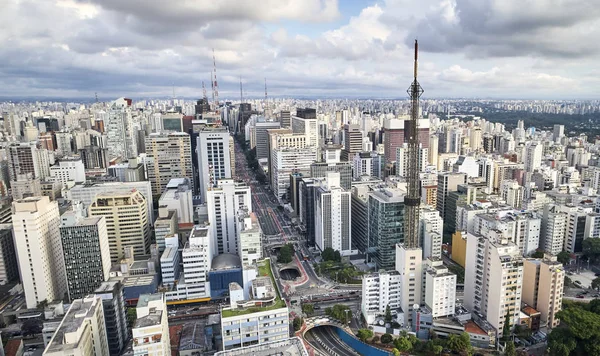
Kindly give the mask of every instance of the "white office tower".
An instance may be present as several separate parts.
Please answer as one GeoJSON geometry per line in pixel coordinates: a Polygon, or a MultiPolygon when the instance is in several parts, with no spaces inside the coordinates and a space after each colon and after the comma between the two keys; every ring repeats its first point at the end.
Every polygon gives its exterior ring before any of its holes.
{"type": "Polygon", "coordinates": [[[553,138],[554,142],[560,142],[560,140],[563,136],[564,138],[564,125],[555,124],[553,128],[553,138]]]}
{"type": "Polygon", "coordinates": [[[286,195],[290,184],[290,174],[297,173],[310,172],[311,163],[315,162],[316,152],[316,147],[310,146],[306,146],[302,148],[298,148],[281,146],[271,151],[271,169],[270,173],[271,179],[271,186],[275,195],[280,198],[286,195]]]}
{"type": "Polygon", "coordinates": [[[340,252],[341,255],[348,255],[352,253],[351,246],[351,192],[347,191],[340,187],[340,174],[336,172],[328,172],[326,178],[320,181],[321,186],[315,190],[315,240],[316,244],[321,251],[328,247],[340,252]]]}
{"type": "Polygon", "coordinates": [[[193,189],[191,180],[187,178],[173,178],[167,184],[159,199],[159,208],[165,208],[168,210],[173,210],[177,212],[178,224],[181,226],[189,226],[194,223],[192,192],[193,189]]]}
{"type": "Polygon", "coordinates": [[[82,298],[94,292],[103,282],[108,280],[111,266],[110,253],[106,221],[104,217],[95,217],[85,218],[79,207],[67,212],[61,216],[60,232],[63,249],[69,299],[77,299],[82,298]]]}
{"type": "Polygon", "coordinates": [[[479,151],[482,147],[482,132],[480,128],[478,127],[474,127],[470,129],[470,146],[473,151],[479,151]]]}
{"type": "Polygon", "coordinates": [[[85,183],[86,179],[85,168],[81,158],[77,157],[73,157],[69,158],[65,158],[61,160],[55,165],[50,167],[50,174],[51,180],[60,182],[64,185],[70,182],[73,183],[85,183]]]}
{"type": "Polygon", "coordinates": [[[396,312],[400,307],[401,295],[401,275],[396,271],[381,271],[362,276],[362,289],[361,310],[368,324],[373,324],[378,316],[384,316],[387,307],[389,306],[392,313],[396,312]]]}
{"type": "Polygon", "coordinates": [[[493,231],[484,236],[467,233],[467,243],[465,267],[465,286],[464,301],[466,308],[475,313],[480,313],[496,330],[501,335],[507,313],[509,314],[511,327],[518,323],[521,304],[521,295],[523,276],[523,259],[518,246],[506,239],[499,238],[493,231]]]}
{"type": "Polygon", "coordinates": [[[145,152],[148,158],[147,174],[152,186],[153,195],[160,195],[164,190],[172,179],[186,178],[191,182],[193,181],[192,170],[192,158],[190,138],[189,134],[182,132],[166,132],[164,133],[151,133],[145,140],[145,152]]]}
{"type": "Polygon", "coordinates": [[[528,143],[525,149],[524,166],[525,171],[531,173],[536,169],[540,168],[543,152],[543,147],[541,143],[533,141],[528,143]]]}
{"type": "Polygon", "coordinates": [[[102,300],[100,296],[90,295],[82,299],[77,299],[73,301],[43,353],[44,356],[110,356],[109,348],[107,336],[107,328],[105,320],[102,300]]]}
{"type": "MultiPolygon", "coordinates": [[[[181,259],[183,267],[183,273],[179,273],[178,281],[173,285],[171,290],[165,292],[167,300],[189,300],[210,297],[210,283],[208,277],[214,255],[212,246],[213,240],[212,235],[212,230],[210,226],[201,226],[195,225],[190,233],[188,241],[181,253],[181,259]]],[[[176,273],[174,278],[178,279],[176,273]]]]}
{"type": "Polygon", "coordinates": [[[537,259],[527,259],[524,261],[522,301],[539,311],[541,315],[541,327],[555,328],[559,323],[559,319],[555,315],[561,310],[564,291],[564,284],[565,270],[562,264],[556,261],[556,256],[545,256],[543,260],[537,259]]]}
{"type": "Polygon", "coordinates": [[[240,210],[238,218],[239,244],[239,255],[243,266],[256,264],[255,263],[262,259],[262,247],[261,243],[262,239],[262,231],[255,213],[249,213],[244,210],[240,210]]]}
{"type": "MultiPolygon", "coordinates": [[[[319,136],[317,120],[316,118],[304,118],[295,116],[291,116],[291,128],[293,133],[298,134],[302,134],[306,136],[307,140],[307,145],[313,147],[317,148],[319,144],[319,136]]],[[[316,156],[313,158],[316,159],[316,156]]]]}
{"type": "Polygon", "coordinates": [[[171,355],[171,350],[169,329],[166,302],[164,294],[160,293],[158,294],[143,294],[139,296],[138,303],[136,307],[136,319],[132,329],[133,347],[133,355],[158,356],[167,356],[171,355]]]}
{"type": "Polygon", "coordinates": [[[201,195],[201,203],[207,203],[207,191],[210,187],[214,186],[219,179],[232,179],[232,167],[235,163],[231,161],[229,138],[229,133],[225,127],[217,127],[215,128],[205,128],[198,134],[196,151],[198,163],[199,175],[199,187],[201,195]]]}
{"type": "Polygon", "coordinates": [[[443,220],[438,211],[434,208],[430,206],[422,205],[420,215],[421,220],[420,224],[421,236],[422,241],[421,246],[423,246],[423,258],[427,259],[431,257],[436,258],[441,258],[442,250],[443,224],[443,220]]]}
{"type": "Polygon", "coordinates": [[[438,165],[438,157],[439,153],[438,151],[439,143],[439,139],[438,135],[431,135],[430,134],[429,139],[428,160],[429,164],[435,167],[439,166],[438,165]]]}
{"type": "Polygon", "coordinates": [[[36,308],[39,302],[46,301],[62,300],[67,290],[64,260],[59,228],[60,220],[58,204],[50,201],[48,197],[32,197],[14,201],[12,205],[12,220],[15,244],[18,259],[19,269],[23,286],[27,308],[36,308]]]}
{"type": "Polygon", "coordinates": [[[563,250],[567,223],[568,219],[567,213],[561,211],[560,206],[552,204],[548,204],[544,208],[541,226],[540,244],[544,251],[555,256],[563,250]]]}
{"type": "Polygon", "coordinates": [[[516,180],[504,180],[501,185],[500,192],[501,198],[509,205],[516,209],[521,209],[523,202],[523,187],[519,185],[516,180]]]}
{"type": "Polygon", "coordinates": [[[477,161],[474,157],[462,155],[458,157],[457,161],[453,164],[452,169],[454,173],[465,173],[468,178],[472,178],[479,177],[479,165],[477,161]]]}
{"type": "Polygon", "coordinates": [[[483,157],[477,161],[479,166],[479,172],[478,176],[483,178],[486,183],[486,188],[484,192],[489,194],[493,193],[495,176],[494,175],[495,170],[494,167],[494,162],[491,158],[483,157]]]}
{"type": "Polygon", "coordinates": [[[114,263],[123,258],[125,248],[132,247],[135,256],[145,255],[150,252],[150,232],[149,221],[147,211],[147,203],[142,194],[136,190],[125,194],[108,192],[98,195],[95,200],[88,208],[88,216],[92,217],[97,216],[105,216],[107,225],[111,259],[114,263]]]}
{"type": "Polygon", "coordinates": [[[371,152],[361,152],[354,155],[353,161],[353,180],[359,180],[363,176],[372,176],[373,168],[373,157],[371,156],[371,152]]]}
{"type": "Polygon", "coordinates": [[[400,244],[396,244],[396,269],[400,275],[400,281],[401,297],[400,306],[404,315],[404,322],[398,322],[407,327],[412,326],[413,318],[413,311],[419,308],[422,302],[422,280],[423,276],[422,265],[422,248],[407,248],[400,244]]]}
{"type": "Polygon", "coordinates": [[[166,239],[178,232],[178,227],[179,225],[176,210],[170,210],[166,207],[159,207],[158,212],[159,215],[154,223],[155,241],[160,254],[163,252],[166,246],[166,239]]]}
{"type": "Polygon", "coordinates": [[[213,230],[212,235],[214,239],[213,246],[214,254],[230,253],[234,254],[238,254],[239,247],[237,225],[237,215],[240,210],[252,211],[251,189],[242,182],[236,182],[232,179],[218,179],[214,187],[207,190],[207,199],[208,217],[210,225],[213,230]]]}
{"type": "Polygon", "coordinates": [[[162,284],[168,287],[173,285],[178,279],[180,274],[181,256],[179,249],[178,243],[172,244],[168,242],[173,240],[178,241],[178,234],[171,235],[175,239],[168,239],[165,248],[161,255],[160,260],[160,264],[162,280],[162,284]]]}
{"type": "Polygon", "coordinates": [[[135,124],[131,109],[131,99],[119,98],[111,103],[108,113],[108,122],[104,123],[107,147],[109,160],[115,158],[120,157],[124,160],[138,155],[137,144],[137,133],[135,129],[135,124]]]}
{"type": "Polygon", "coordinates": [[[427,259],[425,262],[426,266],[425,271],[425,305],[430,309],[433,318],[453,316],[455,312],[456,290],[456,286],[457,276],[448,269],[438,257],[434,259],[427,259]]]}
{"type": "MultiPolygon", "coordinates": [[[[396,175],[402,177],[406,177],[408,174],[406,170],[409,157],[408,152],[408,143],[404,143],[401,147],[396,147],[396,175]]],[[[427,165],[428,161],[428,148],[423,148],[420,143],[419,154],[418,169],[421,173],[427,165]]]]}

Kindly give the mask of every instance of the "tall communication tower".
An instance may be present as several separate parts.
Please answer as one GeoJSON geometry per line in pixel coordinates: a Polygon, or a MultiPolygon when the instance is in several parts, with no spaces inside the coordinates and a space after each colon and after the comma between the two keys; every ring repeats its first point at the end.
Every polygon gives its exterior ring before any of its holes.
{"type": "Polygon", "coordinates": [[[418,133],[419,99],[424,91],[417,80],[418,60],[418,43],[415,39],[414,56],[414,79],[407,91],[410,97],[411,103],[411,112],[410,119],[405,126],[405,134],[407,145],[408,156],[407,167],[408,191],[404,201],[406,214],[406,219],[404,239],[404,246],[408,248],[416,248],[420,246],[419,229],[420,201],[419,164],[419,131],[418,133]]]}
{"type": "Polygon", "coordinates": [[[267,83],[266,78],[264,78],[265,92],[264,106],[263,110],[265,113],[266,116],[267,102],[268,104],[267,87],[267,83]]]}
{"type": "Polygon", "coordinates": [[[219,105],[218,88],[217,75],[216,64],[214,48],[213,49],[213,64],[214,84],[214,98],[215,110],[219,111],[218,110],[219,105]]]}

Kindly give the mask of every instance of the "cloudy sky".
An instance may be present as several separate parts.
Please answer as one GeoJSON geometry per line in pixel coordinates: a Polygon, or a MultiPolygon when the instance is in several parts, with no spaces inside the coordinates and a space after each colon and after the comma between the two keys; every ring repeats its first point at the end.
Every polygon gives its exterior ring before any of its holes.
{"type": "Polygon", "coordinates": [[[245,96],[264,96],[264,77],[268,83],[269,96],[375,97],[404,98],[412,72],[412,43],[417,37],[420,45],[420,81],[427,97],[532,98],[548,99],[598,98],[600,91],[600,9],[596,0],[338,0],[0,0],[0,96],[91,98],[96,91],[103,98],[123,96],[139,97],[170,96],[174,86],[176,96],[191,97],[201,95],[202,80],[209,89],[214,48],[221,97],[239,98],[239,79],[244,82],[245,96]]]}

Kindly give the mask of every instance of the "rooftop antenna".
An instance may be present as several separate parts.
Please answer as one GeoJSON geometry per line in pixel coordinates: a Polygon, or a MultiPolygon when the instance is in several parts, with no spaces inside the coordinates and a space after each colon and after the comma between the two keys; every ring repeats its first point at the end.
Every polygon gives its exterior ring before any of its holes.
{"type": "Polygon", "coordinates": [[[421,167],[419,167],[419,135],[418,128],[419,100],[423,90],[417,79],[418,63],[418,43],[415,39],[414,50],[414,79],[407,91],[410,97],[411,103],[411,114],[410,119],[405,126],[405,137],[409,136],[407,141],[408,145],[407,178],[408,184],[407,195],[404,201],[407,218],[405,227],[404,244],[407,248],[416,248],[420,247],[419,228],[420,202],[420,193],[419,172],[421,167]]]}
{"type": "Polygon", "coordinates": [[[210,76],[211,80],[211,85],[212,97],[213,107],[214,105],[215,99],[215,95],[214,82],[212,78],[213,76],[212,70],[210,76]]]}
{"type": "Polygon", "coordinates": [[[215,110],[219,111],[218,110],[219,104],[218,90],[217,73],[216,66],[215,53],[214,48],[212,49],[213,53],[213,63],[214,83],[214,93],[215,99],[214,97],[215,105],[215,110]]]}

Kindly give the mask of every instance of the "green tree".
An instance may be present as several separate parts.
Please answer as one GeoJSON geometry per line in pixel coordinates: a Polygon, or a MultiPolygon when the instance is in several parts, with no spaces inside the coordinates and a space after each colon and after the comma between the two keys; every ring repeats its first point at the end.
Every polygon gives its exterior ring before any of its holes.
{"type": "Polygon", "coordinates": [[[470,337],[465,331],[459,335],[453,334],[448,337],[446,344],[447,348],[455,352],[462,354],[469,354],[471,350],[470,337]]]}
{"type": "Polygon", "coordinates": [[[591,285],[591,287],[594,289],[598,289],[596,290],[600,289],[600,277],[595,278],[592,282],[591,285]]]}
{"type": "Polygon", "coordinates": [[[442,353],[443,349],[444,348],[440,345],[433,345],[432,350],[431,350],[434,355],[440,355],[442,353]]]}
{"type": "Polygon", "coordinates": [[[334,261],[335,259],[334,255],[335,251],[333,248],[329,247],[326,247],[321,254],[322,260],[325,261],[334,261]]]}
{"type": "Polygon", "coordinates": [[[514,343],[511,341],[506,344],[505,352],[505,356],[516,356],[516,349],[514,343]]]}
{"type": "Polygon", "coordinates": [[[312,304],[303,304],[302,307],[302,311],[308,316],[312,316],[310,315],[314,314],[314,305],[312,304]]]}
{"type": "Polygon", "coordinates": [[[536,259],[542,258],[544,257],[544,253],[543,252],[538,250],[539,251],[534,252],[531,256],[533,258],[538,258],[536,259]]]}
{"type": "Polygon", "coordinates": [[[127,316],[127,323],[129,328],[131,328],[135,322],[137,318],[137,313],[135,308],[127,308],[127,312],[126,310],[127,316]]]}
{"type": "Polygon", "coordinates": [[[506,341],[510,337],[511,331],[510,312],[508,309],[507,312],[505,316],[505,319],[503,327],[503,337],[506,341]]]}
{"type": "Polygon", "coordinates": [[[302,318],[298,317],[295,317],[293,321],[293,325],[294,331],[299,331],[301,329],[303,322],[302,318]]]}
{"type": "Polygon", "coordinates": [[[582,251],[585,256],[592,262],[596,261],[600,255],[600,239],[593,238],[589,238],[584,240],[582,246],[582,251]]]}
{"type": "Polygon", "coordinates": [[[564,265],[568,265],[571,259],[570,254],[569,252],[565,251],[561,251],[557,256],[557,261],[563,264],[564,265]]]}
{"type": "Polygon", "coordinates": [[[279,253],[278,262],[283,264],[292,262],[294,251],[293,245],[291,244],[287,244],[283,246],[282,246],[279,253]]]}
{"type": "Polygon", "coordinates": [[[380,337],[376,335],[377,336],[373,336],[373,338],[371,340],[372,343],[379,343],[380,341],[380,337]]]}
{"type": "Polygon", "coordinates": [[[393,340],[393,336],[391,334],[387,333],[381,336],[381,342],[385,344],[388,344],[392,342],[393,340]]]}
{"type": "Polygon", "coordinates": [[[22,334],[24,337],[29,336],[33,336],[42,333],[43,326],[41,321],[37,319],[26,319],[21,326],[21,330],[22,334]]]}
{"type": "Polygon", "coordinates": [[[373,331],[372,331],[369,329],[359,329],[356,336],[361,340],[361,341],[366,342],[366,340],[372,338],[373,336],[373,331]]]}
{"type": "Polygon", "coordinates": [[[391,323],[392,321],[392,317],[391,310],[389,304],[386,306],[385,315],[385,322],[387,323],[391,323]]]}
{"type": "Polygon", "coordinates": [[[400,356],[401,354],[401,353],[397,348],[393,348],[392,350],[392,354],[395,356],[400,356]]]}
{"type": "Polygon", "coordinates": [[[394,344],[395,348],[399,350],[401,352],[407,352],[411,350],[413,346],[409,339],[405,337],[400,337],[394,340],[394,344]]]}
{"type": "Polygon", "coordinates": [[[573,305],[557,313],[557,317],[561,320],[561,327],[552,329],[548,341],[549,348],[551,356],[582,355],[600,355],[600,346],[597,342],[600,337],[600,315],[594,313],[585,309],[581,306],[573,305]]]}
{"type": "Polygon", "coordinates": [[[335,250],[334,253],[334,262],[339,262],[337,263],[341,262],[341,255],[339,251],[337,250],[335,250]]]}

